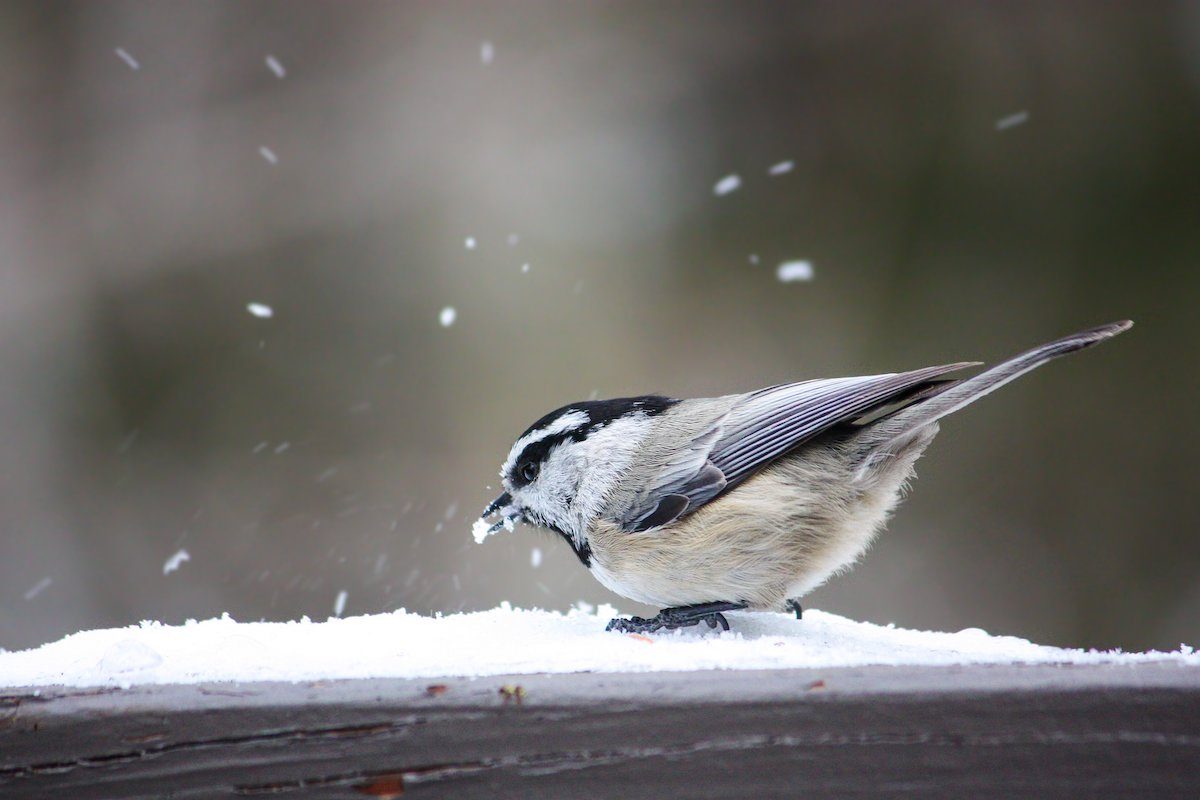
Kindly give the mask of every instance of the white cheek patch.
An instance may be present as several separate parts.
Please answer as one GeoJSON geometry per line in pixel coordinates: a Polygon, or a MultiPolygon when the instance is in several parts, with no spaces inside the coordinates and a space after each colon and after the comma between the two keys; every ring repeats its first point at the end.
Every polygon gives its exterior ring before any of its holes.
{"type": "Polygon", "coordinates": [[[619,482],[626,474],[652,424],[651,419],[642,414],[619,419],[593,431],[582,441],[567,441],[552,450],[543,465],[537,480],[519,492],[520,501],[524,507],[534,510],[546,520],[572,536],[581,545],[585,539],[587,530],[595,519],[605,510],[619,482]]]}
{"type": "Polygon", "coordinates": [[[591,523],[606,507],[619,481],[625,476],[653,423],[651,418],[643,414],[619,419],[593,433],[580,445],[584,452],[583,478],[577,489],[574,505],[583,526],[591,523]]]}

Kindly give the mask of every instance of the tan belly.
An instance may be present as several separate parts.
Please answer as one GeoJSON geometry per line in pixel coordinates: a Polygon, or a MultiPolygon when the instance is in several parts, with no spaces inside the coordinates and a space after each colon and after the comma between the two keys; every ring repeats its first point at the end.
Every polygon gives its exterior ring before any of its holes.
{"type": "Polygon", "coordinates": [[[627,533],[610,524],[600,524],[589,534],[593,574],[610,590],[637,601],[665,607],[720,601],[743,602],[753,609],[782,611],[785,600],[802,596],[854,562],[866,550],[896,504],[914,462],[937,429],[932,430],[915,448],[895,456],[872,479],[855,487],[834,448],[811,447],[794,456],[780,460],[733,491],[672,525],[642,533],[627,533]]]}

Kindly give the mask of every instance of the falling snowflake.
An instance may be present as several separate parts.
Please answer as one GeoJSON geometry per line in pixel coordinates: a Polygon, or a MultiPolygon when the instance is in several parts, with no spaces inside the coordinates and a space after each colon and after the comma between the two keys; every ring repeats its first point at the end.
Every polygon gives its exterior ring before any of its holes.
{"type": "Polygon", "coordinates": [[[272,55],[267,55],[265,59],[266,65],[275,76],[281,79],[286,76],[286,70],[278,59],[272,55]]]}
{"type": "Polygon", "coordinates": [[[713,187],[713,193],[718,196],[723,196],[737,190],[741,185],[741,180],[739,175],[735,174],[730,174],[720,179],[713,187]]]}

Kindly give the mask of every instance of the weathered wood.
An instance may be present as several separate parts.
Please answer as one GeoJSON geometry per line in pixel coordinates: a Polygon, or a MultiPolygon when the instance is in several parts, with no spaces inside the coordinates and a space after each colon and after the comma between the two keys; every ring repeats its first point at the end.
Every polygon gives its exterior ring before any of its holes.
{"type": "Polygon", "coordinates": [[[476,679],[343,681],[315,684],[219,684],[107,690],[0,690],[0,798],[207,798],[260,796],[352,798],[398,796],[402,786],[406,797],[734,798],[912,795],[926,797],[1200,797],[1200,670],[1166,663],[1131,666],[904,668],[629,674],[583,674],[476,679]]]}

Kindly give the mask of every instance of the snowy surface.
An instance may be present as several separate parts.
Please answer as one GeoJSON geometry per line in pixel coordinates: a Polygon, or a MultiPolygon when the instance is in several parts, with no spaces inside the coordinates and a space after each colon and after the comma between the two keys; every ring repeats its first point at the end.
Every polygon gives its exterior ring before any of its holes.
{"type": "Polygon", "coordinates": [[[34,650],[0,653],[0,686],[89,686],[270,680],[297,681],[377,677],[418,678],[544,673],[817,667],[1037,663],[1130,663],[1164,659],[1200,667],[1200,656],[1187,646],[1174,653],[1128,653],[1073,650],[1039,646],[1019,638],[994,636],[973,628],[955,633],[922,632],[858,622],[810,609],[801,621],[784,614],[729,613],[730,633],[697,628],[644,636],[605,632],[606,622],[617,613],[612,607],[566,613],[514,609],[505,604],[491,611],[431,617],[401,611],[320,622],[239,623],[227,617],[175,626],[147,623],[126,628],[81,632],[34,650]]]}

